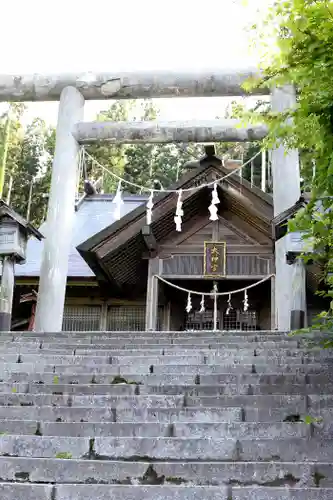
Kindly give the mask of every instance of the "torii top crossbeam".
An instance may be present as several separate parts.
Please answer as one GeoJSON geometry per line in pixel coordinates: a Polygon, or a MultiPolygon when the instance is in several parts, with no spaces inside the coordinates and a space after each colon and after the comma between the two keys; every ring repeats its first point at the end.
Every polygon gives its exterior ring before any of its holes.
{"type": "MultiPolygon", "coordinates": [[[[244,68],[242,69],[183,72],[162,71],[114,73],[98,73],[94,72],[44,75],[40,74],[22,75],[10,75],[0,74],[0,102],[7,101],[25,102],[34,101],[58,101],[63,89],[69,86],[77,88],[86,100],[119,99],[159,98],[178,97],[210,97],[239,96],[248,95],[241,85],[248,79],[259,75],[255,68],[244,68]]],[[[252,91],[252,95],[269,95],[269,89],[260,88],[252,91]]]]}

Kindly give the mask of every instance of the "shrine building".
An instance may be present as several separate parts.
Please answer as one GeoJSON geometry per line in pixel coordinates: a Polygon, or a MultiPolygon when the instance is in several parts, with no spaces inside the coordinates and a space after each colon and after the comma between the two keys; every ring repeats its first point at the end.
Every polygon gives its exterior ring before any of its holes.
{"type": "MultiPolygon", "coordinates": [[[[147,226],[146,213],[148,196],[124,195],[120,221],[114,219],[115,208],[112,195],[98,194],[87,195],[77,203],[71,250],[69,258],[63,330],[78,331],[209,330],[213,329],[214,302],[213,289],[227,294],[217,299],[217,329],[222,330],[268,330],[276,328],[274,239],[277,233],[276,228],[283,226],[283,216],[274,222],[272,196],[253,186],[236,172],[216,184],[219,203],[217,221],[210,221],[208,208],[211,204],[213,185],[198,188],[230,173],[216,155],[207,153],[202,159],[188,164],[186,173],[171,189],[182,190],[183,212],[181,232],[176,231],[175,219],[177,193],[162,193],[154,195],[151,224],[147,226]],[[247,292],[248,307],[244,309],[244,292],[239,292],[230,296],[226,293],[259,283],[247,292]],[[187,310],[188,293],[184,290],[196,291],[199,295],[191,294],[191,310],[187,310]],[[206,293],[203,313],[201,293],[206,293]],[[185,191],[193,186],[199,189],[185,191]]],[[[44,242],[31,239],[28,243],[26,264],[16,266],[12,329],[24,330],[33,328],[33,324],[42,252],[44,242]]],[[[311,324],[311,318],[323,308],[315,294],[316,285],[315,273],[308,272],[307,319],[311,324]]],[[[39,231],[47,236],[47,227],[44,223],[39,231]]]]}

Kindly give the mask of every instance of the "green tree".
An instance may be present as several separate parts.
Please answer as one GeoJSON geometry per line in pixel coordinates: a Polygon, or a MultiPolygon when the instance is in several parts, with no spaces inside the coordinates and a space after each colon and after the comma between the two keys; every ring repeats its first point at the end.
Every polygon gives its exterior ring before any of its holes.
{"type": "MultiPolygon", "coordinates": [[[[102,179],[103,188],[105,192],[113,192],[116,188],[118,182],[112,175],[108,173],[108,170],[122,177],[124,172],[124,168],[126,163],[126,145],[115,145],[108,143],[98,143],[100,144],[89,145],[86,150],[96,162],[86,159],[85,169],[87,177],[91,180],[97,181],[98,179],[102,179]]],[[[123,121],[129,121],[131,111],[134,105],[133,101],[113,101],[109,108],[99,113],[96,118],[97,121],[112,121],[116,122],[123,121]]]]}
{"type": "MultiPolygon", "coordinates": [[[[248,164],[241,170],[241,176],[250,182],[255,186],[261,188],[262,164],[263,157],[260,153],[262,147],[260,143],[252,142],[243,142],[241,143],[218,143],[215,145],[217,154],[221,157],[227,159],[239,159],[248,164]]],[[[255,114],[259,116],[266,112],[269,107],[267,102],[258,101],[256,105],[248,110],[247,111],[243,104],[233,101],[230,106],[226,111],[224,117],[226,119],[238,119],[242,120],[243,117],[247,118],[250,113],[251,116],[255,114]]],[[[267,192],[271,192],[272,187],[270,178],[266,175],[266,184],[265,188],[267,192]]],[[[269,163],[266,158],[267,163],[266,168],[269,167],[269,163]]]]}
{"type": "MultiPolygon", "coordinates": [[[[12,113],[7,155],[5,183],[3,195],[5,200],[8,199],[13,208],[24,217],[28,215],[30,219],[34,224],[39,225],[45,214],[49,189],[50,181],[51,166],[54,146],[55,132],[53,128],[46,125],[44,121],[37,119],[33,120],[26,128],[21,124],[21,120],[24,108],[16,107],[16,116],[12,113]]],[[[1,123],[0,130],[4,130],[5,124],[1,123]]]]}
{"type": "MultiPolygon", "coordinates": [[[[126,149],[126,164],[124,170],[124,178],[142,186],[154,187],[154,181],[158,181],[155,187],[168,187],[179,179],[184,171],[186,162],[196,159],[203,155],[203,147],[199,145],[151,144],[140,144],[136,145],[129,145],[126,149]]],[[[158,109],[151,100],[147,100],[142,105],[142,111],[139,120],[144,121],[157,120],[159,113],[158,109]]],[[[137,192],[137,188],[131,187],[130,192],[137,192]]]]}
{"type": "MultiPolygon", "coordinates": [[[[322,272],[322,282],[324,289],[321,293],[330,299],[330,307],[322,316],[333,326],[333,214],[332,206],[333,194],[333,44],[333,2],[329,0],[285,0],[281,2],[275,2],[262,25],[254,27],[259,34],[259,40],[262,45],[265,40],[270,47],[275,39],[277,50],[273,51],[264,47],[266,54],[262,59],[262,74],[261,85],[277,86],[287,84],[294,84],[297,88],[297,105],[295,109],[280,113],[267,113],[264,117],[271,130],[265,144],[270,147],[282,142],[288,148],[299,148],[301,155],[301,167],[305,186],[311,191],[311,200],[306,209],[302,210],[290,225],[291,229],[303,230],[306,236],[312,238],[315,251],[311,257],[321,264],[322,272]]],[[[259,82],[248,82],[248,88],[259,82]]]]}

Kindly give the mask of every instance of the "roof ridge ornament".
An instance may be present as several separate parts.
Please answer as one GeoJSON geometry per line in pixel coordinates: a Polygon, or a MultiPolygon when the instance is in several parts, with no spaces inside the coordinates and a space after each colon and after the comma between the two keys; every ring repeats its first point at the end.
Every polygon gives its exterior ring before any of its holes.
{"type": "Polygon", "coordinates": [[[154,206],[154,202],[153,200],[154,194],[154,190],[150,190],[150,195],[147,203],[146,206],[147,209],[146,216],[147,225],[150,225],[152,221],[152,210],[154,206]]]}
{"type": "Polygon", "coordinates": [[[182,218],[184,214],[184,210],[182,208],[183,203],[182,198],[182,190],[181,188],[178,192],[178,196],[176,210],[174,221],[176,225],[176,230],[177,232],[181,232],[182,230],[182,218]]]}
{"type": "Polygon", "coordinates": [[[122,196],[122,181],[120,180],[118,184],[117,190],[113,200],[112,202],[115,206],[114,215],[115,220],[120,220],[121,216],[121,208],[124,203],[122,196]]]}
{"type": "Polygon", "coordinates": [[[212,200],[210,205],[208,209],[210,213],[210,215],[209,219],[212,221],[217,221],[218,219],[218,208],[217,206],[220,202],[218,195],[217,188],[217,183],[215,182],[213,187],[212,196],[212,200]]]}

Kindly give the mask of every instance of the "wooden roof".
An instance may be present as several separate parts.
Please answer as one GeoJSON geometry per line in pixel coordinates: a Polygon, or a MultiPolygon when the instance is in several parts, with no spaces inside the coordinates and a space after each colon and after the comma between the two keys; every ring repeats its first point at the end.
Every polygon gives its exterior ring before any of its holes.
{"type": "MultiPolygon", "coordinates": [[[[93,236],[77,247],[78,251],[86,261],[100,281],[110,281],[130,291],[134,287],[142,284],[146,287],[147,261],[141,257],[148,251],[142,231],[146,224],[146,204],[144,203],[118,221],[93,236]]],[[[246,220],[259,231],[266,242],[271,240],[271,222],[273,215],[273,206],[272,197],[255,187],[251,187],[249,182],[235,174],[218,183],[220,201],[219,212],[232,212],[246,220]]],[[[154,198],[153,219],[151,230],[157,244],[175,232],[174,218],[177,200],[177,193],[161,193],[154,198]]],[[[231,172],[222,167],[222,161],[218,158],[209,156],[200,160],[197,165],[170,188],[176,190],[194,186],[198,186],[222,177],[231,172]]],[[[184,224],[190,223],[190,219],[200,214],[207,213],[207,221],[209,216],[208,209],[211,199],[211,188],[206,187],[199,190],[183,193],[184,224]]]]}

